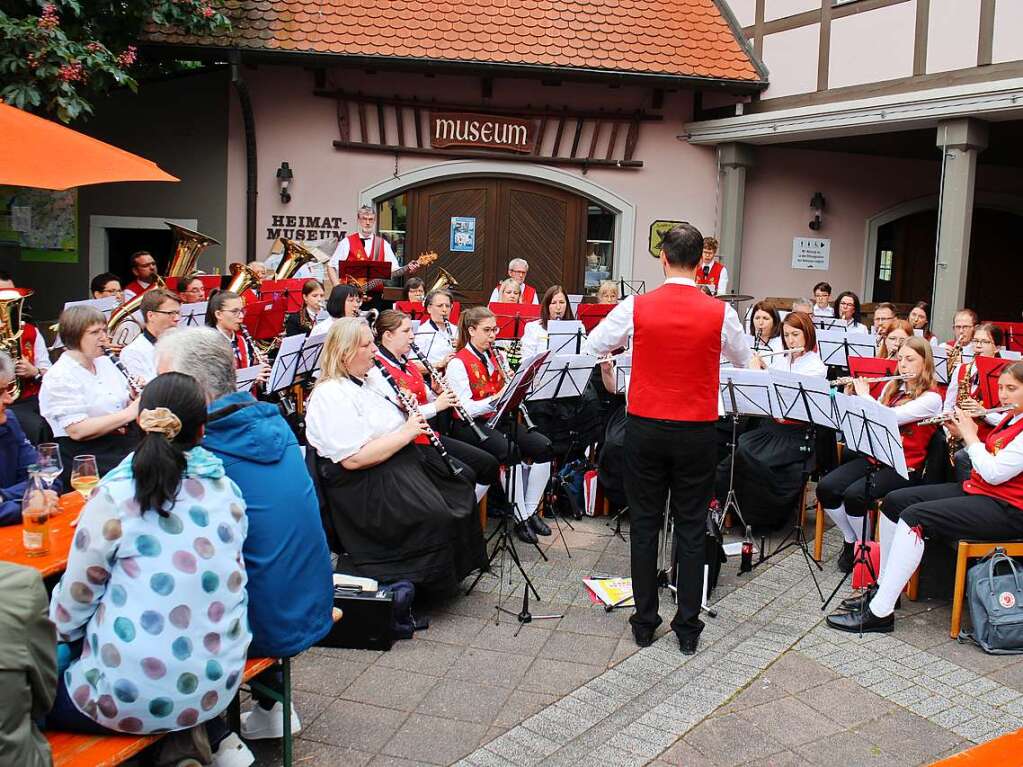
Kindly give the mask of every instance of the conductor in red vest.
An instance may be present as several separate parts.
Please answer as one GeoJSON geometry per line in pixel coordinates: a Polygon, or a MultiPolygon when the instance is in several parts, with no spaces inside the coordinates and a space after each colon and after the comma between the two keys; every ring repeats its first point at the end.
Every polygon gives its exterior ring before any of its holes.
{"type": "Polygon", "coordinates": [[[736,367],[745,367],[751,356],[737,313],[731,306],[705,294],[696,284],[695,275],[701,261],[703,237],[696,228],[685,222],[669,230],[661,241],[659,258],[666,279],[663,285],[648,294],[627,297],[593,330],[583,352],[597,356],[625,345],[632,335],[633,365],[628,391],[625,445],[625,483],[631,518],[631,573],[636,608],[630,620],[635,641],[642,647],[650,644],[661,621],[658,611],[657,561],[658,537],[670,491],[670,512],[674,520],[674,544],[677,555],[677,612],[671,623],[683,654],[695,654],[703,623],[699,618],[702,595],[706,518],[713,493],[715,469],[715,426],[718,416],[718,389],[720,357],[725,355],[736,367]]]}

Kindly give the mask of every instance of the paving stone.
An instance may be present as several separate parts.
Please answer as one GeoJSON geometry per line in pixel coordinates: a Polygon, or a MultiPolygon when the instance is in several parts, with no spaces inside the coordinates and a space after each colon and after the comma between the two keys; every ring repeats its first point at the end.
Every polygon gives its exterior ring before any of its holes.
{"type": "Polygon", "coordinates": [[[591,637],[598,636],[616,638],[620,637],[627,626],[628,611],[618,610],[608,613],[595,604],[585,607],[572,606],[567,609],[558,626],[558,630],[591,637]]]}
{"type": "Polygon", "coordinates": [[[415,672],[432,676],[442,676],[459,660],[463,651],[461,647],[430,640],[417,633],[412,640],[400,641],[395,644],[391,651],[386,653],[377,661],[378,665],[415,672]]]}
{"type": "Polygon", "coordinates": [[[990,677],[1001,684],[1021,692],[1023,692],[1023,662],[1018,661],[989,674],[990,677]]]}
{"type": "Polygon", "coordinates": [[[505,687],[515,687],[526,673],[533,660],[531,656],[498,652],[476,648],[467,648],[458,662],[448,670],[445,677],[505,687]]]}
{"type": "Polygon", "coordinates": [[[863,734],[884,751],[898,758],[904,758],[917,764],[930,760],[934,755],[946,751],[957,743],[959,739],[956,735],[931,722],[910,712],[898,709],[857,728],[857,731],[863,734]]]}
{"type": "Polygon", "coordinates": [[[829,720],[817,711],[796,699],[789,697],[742,712],[736,715],[758,727],[770,737],[782,746],[792,747],[816,740],[839,731],[844,728],[829,720]]]}
{"type": "Polygon", "coordinates": [[[838,724],[849,727],[877,717],[892,708],[892,704],[850,679],[838,679],[807,690],[796,696],[801,701],[838,724]]]}
{"type": "Polygon", "coordinates": [[[535,656],[551,637],[553,626],[548,627],[547,622],[525,625],[520,628],[516,620],[504,620],[497,626],[492,621],[485,624],[481,630],[469,643],[470,647],[535,656]]]}
{"type": "Polygon", "coordinates": [[[812,764],[824,767],[834,767],[834,765],[848,765],[858,767],[887,767],[897,765],[897,760],[884,752],[879,747],[860,735],[846,730],[820,740],[794,748],[795,752],[812,764]]]}
{"type": "Polygon", "coordinates": [[[658,760],[659,762],[677,767],[691,767],[708,763],[706,756],[692,745],[680,739],[668,749],[659,755],[658,760]]]}
{"type": "Polygon", "coordinates": [[[706,756],[707,763],[727,767],[761,759],[785,749],[784,745],[769,735],[766,731],[735,714],[728,714],[703,721],[685,736],[685,742],[706,756]]]}
{"type": "Polygon", "coordinates": [[[303,729],[302,735],[304,739],[351,748],[370,753],[377,753],[393,736],[409,715],[404,712],[373,706],[351,701],[337,700],[327,707],[312,725],[303,729]]]}
{"type": "Polygon", "coordinates": [[[605,670],[604,667],[559,661],[540,657],[535,660],[518,686],[521,689],[558,695],[566,695],[595,677],[605,670]]]}
{"type": "Polygon", "coordinates": [[[588,636],[558,631],[549,635],[546,643],[539,652],[540,657],[552,660],[561,660],[573,662],[584,662],[590,665],[601,665],[607,667],[617,643],[616,638],[601,636],[588,636]]]}
{"type": "Polygon", "coordinates": [[[430,764],[449,765],[476,749],[487,728],[483,725],[428,716],[416,713],[410,716],[397,733],[382,749],[384,754],[409,759],[424,758],[428,757],[430,764]]]}
{"type": "Polygon", "coordinates": [[[774,664],[767,669],[765,676],[773,682],[789,692],[796,692],[837,679],[837,674],[808,657],[803,653],[795,651],[790,651],[781,656],[774,664]]]}
{"type": "Polygon", "coordinates": [[[468,646],[488,623],[487,619],[483,618],[445,613],[434,617],[428,630],[429,634],[428,640],[462,646],[468,646]]]}
{"type": "Polygon", "coordinates": [[[491,724],[512,692],[509,688],[478,684],[454,679],[445,679],[438,682],[427,694],[415,710],[421,714],[484,724],[491,724]]]}
{"type": "MultiPolygon", "coordinates": [[[[386,755],[377,755],[370,760],[367,767],[425,767],[431,763],[425,762],[408,760],[386,755]]],[[[347,762],[339,762],[338,764],[344,764],[347,766],[347,762]]]]}
{"type": "Polygon", "coordinates": [[[493,723],[498,726],[507,727],[516,726],[536,713],[557,701],[557,697],[553,695],[523,690],[512,690],[503,704],[498,708],[493,723]]]}
{"type": "Polygon", "coordinates": [[[439,681],[436,677],[428,676],[378,665],[374,665],[368,669],[341,694],[344,699],[405,711],[413,711],[427,694],[439,681]]]}
{"type": "Polygon", "coordinates": [[[292,661],[291,677],[293,689],[333,696],[339,695],[367,669],[368,665],[323,656],[304,653],[292,661]]]}

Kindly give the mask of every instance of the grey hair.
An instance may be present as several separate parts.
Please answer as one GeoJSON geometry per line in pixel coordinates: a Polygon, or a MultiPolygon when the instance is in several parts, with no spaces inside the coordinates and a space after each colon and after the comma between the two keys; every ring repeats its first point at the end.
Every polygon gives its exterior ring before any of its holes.
{"type": "Polygon", "coordinates": [[[508,269],[511,270],[516,267],[521,268],[528,270],[529,266],[527,260],[520,258],[515,258],[510,260],[508,265],[508,269]]]}
{"type": "Polygon", "coordinates": [[[189,375],[197,380],[209,403],[236,390],[235,356],[227,339],[216,329],[205,327],[171,329],[162,334],[156,346],[157,369],[161,372],[177,372],[189,375]]]}
{"type": "Polygon", "coordinates": [[[805,305],[811,308],[814,306],[814,302],[804,297],[801,297],[794,300],[792,304],[794,308],[794,306],[801,304],[805,305]]]}
{"type": "Polygon", "coordinates": [[[13,360],[7,353],[0,351],[0,381],[13,380],[15,376],[15,365],[13,360]]]}
{"type": "Polygon", "coordinates": [[[357,212],[357,216],[366,213],[371,214],[375,216],[377,212],[371,206],[367,205],[363,205],[359,207],[357,212]]]}

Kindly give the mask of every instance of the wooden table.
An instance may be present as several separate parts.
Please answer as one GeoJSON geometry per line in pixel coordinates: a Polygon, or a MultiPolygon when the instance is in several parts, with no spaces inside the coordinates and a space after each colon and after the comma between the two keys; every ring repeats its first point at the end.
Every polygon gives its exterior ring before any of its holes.
{"type": "Polygon", "coordinates": [[[76,529],[71,524],[77,517],[85,501],[78,492],[73,491],[60,497],[60,513],[49,522],[50,544],[50,552],[42,556],[28,557],[24,549],[22,535],[23,529],[20,524],[0,528],[0,560],[35,568],[40,571],[44,578],[61,574],[66,568],[69,552],[76,529]]]}

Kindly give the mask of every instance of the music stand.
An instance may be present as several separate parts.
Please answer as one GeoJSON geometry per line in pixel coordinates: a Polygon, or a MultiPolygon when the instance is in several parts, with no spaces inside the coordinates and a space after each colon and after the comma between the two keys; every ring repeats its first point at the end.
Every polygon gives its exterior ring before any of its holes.
{"type": "Polygon", "coordinates": [[[553,355],[580,355],[582,344],[585,338],[584,326],[579,320],[549,320],[547,325],[548,347],[553,355]]]}
{"type": "Polygon", "coordinates": [[[262,369],[262,365],[255,365],[236,369],[236,391],[241,392],[250,390],[255,384],[262,369]]]}
{"type": "Polygon", "coordinates": [[[848,321],[838,318],[813,315],[811,320],[818,330],[847,332],[849,327],[848,321]]]}
{"type": "Polygon", "coordinates": [[[620,277],[619,284],[620,290],[619,295],[621,300],[631,295],[640,295],[645,293],[646,286],[644,280],[632,281],[628,281],[620,277]]]}
{"type": "Polygon", "coordinates": [[[852,357],[874,357],[876,347],[870,335],[861,333],[848,333],[844,331],[830,330],[821,330],[816,332],[820,356],[825,365],[833,366],[848,369],[849,364],[848,360],[852,357]]]}
{"type": "Polygon", "coordinates": [[[396,301],[394,304],[394,309],[402,311],[412,319],[424,322],[428,320],[429,316],[424,306],[421,302],[405,301],[396,301]]]}
{"type": "Polygon", "coordinates": [[[632,353],[631,352],[624,352],[611,358],[615,365],[615,393],[625,395],[627,400],[629,384],[631,376],[632,358],[632,353]]]}
{"type": "Polygon", "coordinates": [[[272,366],[266,389],[269,395],[292,386],[295,382],[299,360],[307,338],[299,334],[284,338],[272,366]]]}
{"type": "Polygon", "coordinates": [[[373,280],[389,281],[393,267],[389,261],[349,260],[340,261],[338,265],[339,283],[348,282],[347,277],[364,289],[373,280]]]}
{"type": "MultiPolygon", "coordinates": [[[[854,357],[849,359],[849,365],[850,375],[854,377],[883,377],[897,374],[897,360],[874,357],[854,357]]],[[[878,399],[887,382],[875,382],[869,384],[870,394],[874,399],[878,399]]]]}
{"type": "MultiPolygon", "coordinates": [[[[849,449],[874,460],[870,461],[865,486],[865,509],[870,507],[875,478],[882,465],[892,468],[902,477],[908,479],[909,475],[897,419],[893,410],[869,398],[838,393],[833,396],[840,426],[849,449]]],[[[864,565],[876,583],[877,576],[867,550],[869,512],[863,515],[860,544],[856,549],[852,568],[845,574],[821,607],[824,612],[859,563],[864,565]]]]}
{"type": "Polygon", "coordinates": [[[582,324],[587,333],[591,332],[618,304],[596,304],[584,303],[579,305],[575,315],[582,324]]]}
{"type": "Polygon", "coordinates": [[[992,408],[997,407],[1001,404],[998,394],[998,380],[1005,368],[1012,364],[1013,360],[988,357],[977,357],[975,361],[978,371],[981,401],[985,408],[992,408]]]}
{"type": "Polygon", "coordinates": [[[198,303],[180,304],[180,310],[179,327],[205,327],[205,317],[208,305],[208,301],[203,301],[198,303]]]}
{"type": "Polygon", "coordinates": [[[540,307],[536,304],[506,303],[495,302],[490,304],[488,308],[493,312],[498,323],[498,331],[497,338],[501,340],[517,340],[521,339],[525,325],[531,321],[539,319],[540,313],[540,307]]]}
{"type": "Polygon", "coordinates": [[[302,288],[307,280],[300,278],[294,278],[283,280],[266,279],[260,283],[260,298],[276,301],[281,300],[285,303],[285,311],[290,314],[301,310],[303,306],[302,288]]]}
{"type": "Polygon", "coordinates": [[[283,302],[276,302],[269,300],[261,300],[245,304],[244,324],[253,338],[263,340],[275,338],[280,334],[284,321],[285,312],[283,302]]]}

